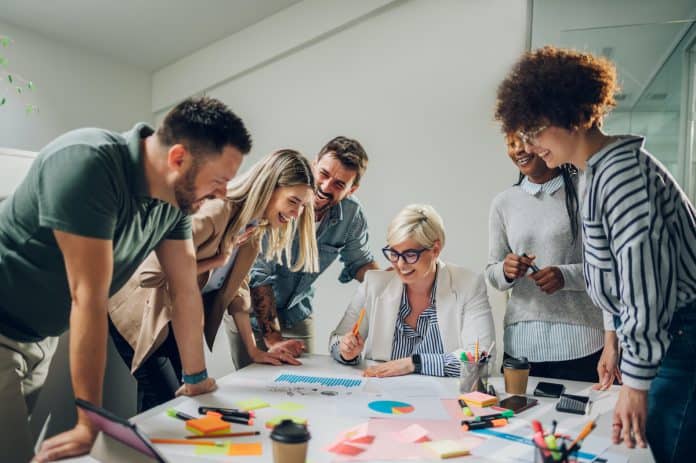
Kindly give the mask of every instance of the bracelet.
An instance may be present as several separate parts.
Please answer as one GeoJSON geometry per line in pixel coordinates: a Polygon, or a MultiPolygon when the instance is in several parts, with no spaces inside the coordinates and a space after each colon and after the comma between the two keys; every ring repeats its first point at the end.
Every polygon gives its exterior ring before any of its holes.
{"type": "Polygon", "coordinates": [[[203,370],[197,373],[188,375],[189,374],[182,373],[182,380],[184,384],[196,384],[201,382],[207,379],[208,377],[207,369],[203,369],[203,370]]]}

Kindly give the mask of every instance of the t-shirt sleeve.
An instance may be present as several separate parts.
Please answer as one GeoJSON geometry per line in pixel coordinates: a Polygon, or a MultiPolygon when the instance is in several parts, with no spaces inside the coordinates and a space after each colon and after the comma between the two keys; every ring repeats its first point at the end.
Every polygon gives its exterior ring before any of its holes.
{"type": "Polygon", "coordinates": [[[95,148],[85,145],[73,145],[61,149],[41,160],[37,181],[37,188],[39,219],[40,226],[82,236],[103,239],[113,239],[116,224],[120,192],[113,174],[114,170],[95,148]]]}
{"type": "Polygon", "coordinates": [[[177,240],[184,240],[192,238],[192,225],[191,216],[185,215],[182,213],[180,220],[175,224],[166,237],[166,239],[177,240]]]}

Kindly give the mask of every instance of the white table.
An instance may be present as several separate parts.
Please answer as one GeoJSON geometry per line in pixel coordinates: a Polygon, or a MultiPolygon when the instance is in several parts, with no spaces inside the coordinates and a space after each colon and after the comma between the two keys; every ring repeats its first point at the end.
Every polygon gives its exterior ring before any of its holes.
{"type": "MultiPolygon", "coordinates": [[[[218,380],[219,390],[212,394],[191,398],[181,397],[136,416],[131,420],[148,432],[163,424],[162,418],[167,408],[190,407],[199,404],[224,403],[230,406],[236,401],[258,396],[270,403],[288,401],[303,403],[306,407],[294,414],[308,418],[312,438],[309,447],[308,461],[315,463],[331,461],[333,455],[325,451],[326,446],[335,441],[340,432],[366,421],[364,417],[340,416],[327,406],[326,397],[317,395],[288,397],[285,393],[271,392],[259,386],[264,381],[271,381],[282,370],[290,370],[299,374],[350,375],[359,373],[363,366],[349,367],[339,365],[327,355],[310,355],[302,358],[303,367],[275,367],[267,365],[254,364],[218,380]]],[[[237,457],[233,460],[252,463],[272,461],[271,441],[268,436],[270,432],[263,427],[266,419],[284,413],[278,410],[267,408],[257,410],[258,422],[251,428],[261,430],[261,436],[235,438],[232,442],[262,441],[264,448],[262,457],[237,457]]],[[[538,419],[547,424],[554,419],[559,420],[559,427],[569,420],[577,420],[577,416],[557,412],[553,409],[556,399],[539,399],[540,405],[520,414],[519,419],[527,420],[538,419]]],[[[605,412],[598,418],[598,426],[592,435],[609,437],[611,432],[611,412],[617,395],[615,390],[602,394],[594,405],[590,415],[605,412]]],[[[628,456],[630,462],[650,462],[654,461],[648,449],[627,449],[622,446],[611,446],[610,451],[628,456]]],[[[200,457],[173,455],[165,450],[171,446],[159,446],[171,462],[203,462],[212,460],[200,457]]],[[[458,396],[458,381],[453,378],[437,378],[447,392],[446,399],[458,396]]],[[[564,381],[568,393],[587,393],[591,384],[582,382],[564,381]]],[[[504,397],[503,377],[490,378],[500,397],[504,397]]],[[[531,394],[537,383],[544,379],[530,377],[527,392],[531,394]]],[[[68,460],[76,462],[96,462],[91,456],[68,460]]],[[[456,461],[488,461],[473,455],[456,461]]],[[[233,425],[235,431],[248,430],[245,426],[233,425]]],[[[170,418],[172,425],[182,429],[181,424],[170,418]]],[[[181,437],[168,434],[155,437],[181,437]]],[[[408,377],[403,377],[404,381],[408,381],[408,377]]]]}

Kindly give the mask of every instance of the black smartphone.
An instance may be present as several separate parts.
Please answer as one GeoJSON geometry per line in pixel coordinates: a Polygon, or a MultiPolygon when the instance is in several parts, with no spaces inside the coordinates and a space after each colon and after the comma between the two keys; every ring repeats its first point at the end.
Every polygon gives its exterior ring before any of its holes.
{"type": "Polygon", "coordinates": [[[521,395],[513,395],[502,400],[499,405],[500,407],[508,409],[513,410],[515,414],[519,413],[538,404],[538,400],[533,398],[521,395]]]}
{"type": "Polygon", "coordinates": [[[536,387],[533,393],[536,397],[555,398],[559,398],[565,390],[565,386],[559,383],[543,382],[539,382],[536,387]]]}

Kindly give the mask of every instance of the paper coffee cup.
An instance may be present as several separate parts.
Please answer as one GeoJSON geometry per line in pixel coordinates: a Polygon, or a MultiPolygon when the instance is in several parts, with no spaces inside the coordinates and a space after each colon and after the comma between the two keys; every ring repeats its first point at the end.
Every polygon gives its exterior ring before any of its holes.
{"type": "Polygon", "coordinates": [[[503,369],[506,393],[523,395],[526,394],[530,366],[527,358],[523,357],[518,359],[510,357],[503,360],[503,369]]]}
{"type": "Polygon", "coordinates": [[[310,435],[305,425],[298,424],[290,420],[284,420],[276,426],[275,426],[270,436],[273,442],[273,459],[274,463],[305,463],[310,435]]]}

